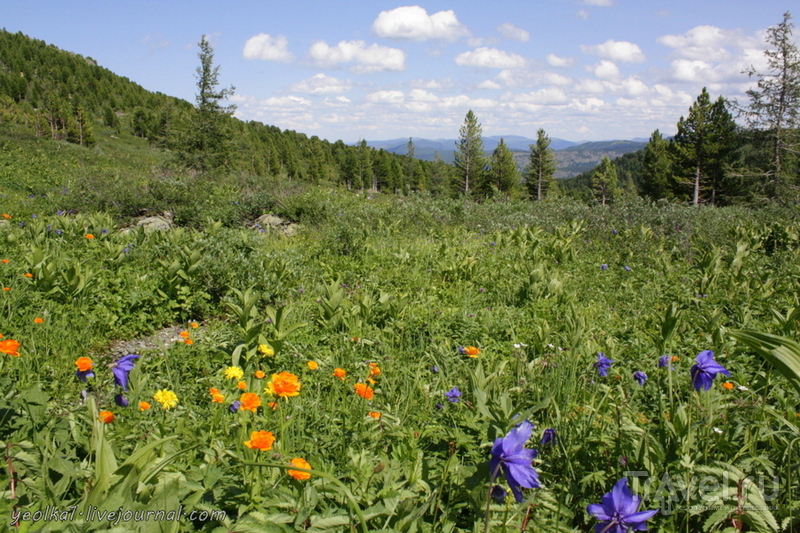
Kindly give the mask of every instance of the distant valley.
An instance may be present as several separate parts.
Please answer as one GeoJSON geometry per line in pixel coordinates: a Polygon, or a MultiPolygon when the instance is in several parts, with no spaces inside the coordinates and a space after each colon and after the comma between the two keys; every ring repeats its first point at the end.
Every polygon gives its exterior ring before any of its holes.
{"type": "MultiPolygon", "coordinates": [[[[579,143],[551,137],[551,147],[554,151],[558,164],[556,178],[569,178],[592,169],[606,156],[612,159],[643,149],[647,141],[641,139],[627,140],[616,140],[579,143]]],[[[444,162],[453,163],[457,139],[421,139],[413,138],[415,157],[422,160],[433,161],[438,153],[444,162]]],[[[520,135],[482,137],[488,157],[496,147],[502,137],[513,154],[521,170],[528,164],[529,146],[537,141],[520,135]]],[[[381,141],[367,141],[368,146],[397,154],[407,154],[408,137],[381,141]]]]}

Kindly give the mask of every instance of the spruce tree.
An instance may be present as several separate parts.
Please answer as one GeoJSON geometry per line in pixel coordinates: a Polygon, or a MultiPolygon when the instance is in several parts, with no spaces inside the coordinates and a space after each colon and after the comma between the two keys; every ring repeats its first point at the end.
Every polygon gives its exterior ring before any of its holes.
{"type": "Polygon", "coordinates": [[[671,161],[669,155],[669,141],[663,138],[658,129],[653,132],[644,150],[643,160],[642,193],[653,201],[663,198],[669,198],[673,197],[671,161]]]}
{"type": "Polygon", "coordinates": [[[497,192],[506,194],[512,192],[515,187],[519,182],[519,173],[516,162],[512,153],[501,137],[500,142],[494,151],[490,159],[490,167],[487,173],[489,178],[483,182],[481,193],[485,196],[490,196],[497,192]]]}
{"type": "Polygon", "coordinates": [[[473,112],[469,110],[459,131],[459,140],[456,144],[456,148],[454,165],[457,172],[456,191],[469,194],[474,186],[482,182],[486,167],[486,159],[483,146],[481,126],[473,112]]]}
{"type": "Polygon", "coordinates": [[[526,168],[526,184],[530,197],[540,201],[544,199],[552,183],[557,166],[555,156],[550,148],[550,138],[541,127],[537,132],[537,143],[530,145],[530,157],[528,166],[526,168]]]}

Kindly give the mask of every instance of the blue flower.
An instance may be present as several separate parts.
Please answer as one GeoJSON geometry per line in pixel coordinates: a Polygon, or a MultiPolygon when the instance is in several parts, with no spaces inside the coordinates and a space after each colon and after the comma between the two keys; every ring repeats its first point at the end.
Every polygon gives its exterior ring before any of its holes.
{"type": "Polygon", "coordinates": [[[453,403],[457,403],[460,399],[462,393],[461,392],[456,385],[451,390],[445,393],[445,396],[447,396],[448,400],[453,403]]]}
{"type": "Polygon", "coordinates": [[[495,502],[499,504],[504,504],[507,493],[500,485],[494,485],[491,490],[491,497],[495,502]]]}
{"type": "Polygon", "coordinates": [[[644,386],[645,383],[648,378],[647,377],[646,373],[641,371],[638,371],[633,374],[633,378],[638,381],[640,386],[644,386]]]}
{"type": "Polygon", "coordinates": [[[128,390],[128,376],[134,366],[134,360],[140,357],[138,354],[128,354],[119,359],[112,370],[114,377],[115,383],[127,392],[128,390]]]}
{"type": "Polygon", "coordinates": [[[607,376],[610,367],[613,361],[605,356],[603,352],[598,352],[598,360],[594,365],[598,370],[599,374],[604,377],[607,376]]]}
{"type": "Polygon", "coordinates": [[[439,367],[437,365],[433,365],[431,369],[433,373],[438,373],[439,371],[439,367]]]}
{"type": "Polygon", "coordinates": [[[114,400],[117,405],[121,407],[128,407],[129,403],[129,402],[124,396],[121,392],[115,396],[114,400]]]}
{"type": "Polygon", "coordinates": [[[543,446],[548,444],[555,445],[556,439],[557,437],[555,428],[547,428],[544,432],[541,441],[541,445],[543,446]]]}
{"type": "Polygon", "coordinates": [[[492,455],[489,466],[493,481],[498,475],[501,467],[508,483],[518,503],[522,503],[524,499],[520,487],[527,488],[540,488],[538,475],[531,463],[537,454],[536,450],[523,448],[525,444],[531,436],[533,425],[526,420],[514,428],[504,437],[496,438],[491,451],[492,455]]]}
{"type": "Polygon", "coordinates": [[[625,271],[631,271],[631,268],[630,267],[626,265],[627,266],[624,266],[625,271]]]}
{"type": "Polygon", "coordinates": [[[610,492],[604,495],[600,504],[591,504],[587,506],[587,512],[601,521],[595,527],[595,533],[627,533],[632,530],[637,531],[647,531],[645,522],[654,516],[659,510],[653,510],[637,512],[641,498],[632,495],[627,484],[627,478],[622,478],[615,485],[610,492]]]}
{"type": "Polygon", "coordinates": [[[608,266],[607,264],[601,264],[601,270],[607,270],[608,266]]]}
{"type": "Polygon", "coordinates": [[[241,402],[237,400],[235,400],[230,404],[229,408],[232,413],[234,413],[238,412],[241,406],[241,402]]]}
{"type": "Polygon", "coordinates": [[[721,365],[715,361],[713,351],[710,350],[700,351],[696,359],[696,364],[692,366],[691,370],[692,382],[695,389],[699,391],[700,389],[709,390],[712,385],[714,377],[719,373],[723,374],[730,377],[730,373],[721,365]]]}

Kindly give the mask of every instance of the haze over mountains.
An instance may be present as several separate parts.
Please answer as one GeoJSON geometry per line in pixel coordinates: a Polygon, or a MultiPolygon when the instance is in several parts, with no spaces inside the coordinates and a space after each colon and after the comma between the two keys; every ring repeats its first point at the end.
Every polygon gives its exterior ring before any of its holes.
{"type": "MultiPolygon", "coordinates": [[[[569,178],[592,169],[606,156],[612,159],[643,149],[648,139],[619,140],[584,142],[574,142],[557,138],[551,138],[551,145],[558,163],[556,178],[569,178]]],[[[453,163],[458,139],[422,139],[412,138],[416,158],[432,162],[438,154],[445,162],[453,163]]],[[[513,153],[519,167],[523,169],[528,162],[529,146],[536,143],[536,139],[513,135],[507,136],[483,136],[484,147],[488,156],[496,148],[502,138],[513,153]]],[[[409,138],[399,138],[379,141],[367,141],[368,146],[397,154],[407,154],[409,138]]]]}

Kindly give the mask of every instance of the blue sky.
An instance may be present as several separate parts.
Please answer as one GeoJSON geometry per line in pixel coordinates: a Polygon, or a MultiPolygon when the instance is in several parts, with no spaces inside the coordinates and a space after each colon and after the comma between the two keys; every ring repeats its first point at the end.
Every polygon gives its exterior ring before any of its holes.
{"type": "Polygon", "coordinates": [[[235,86],[236,116],[329,139],[350,142],[406,137],[455,138],[469,108],[475,111],[486,135],[521,135],[534,138],[539,127],[554,137],[576,141],[647,137],[657,128],[669,135],[705,85],[714,98],[720,95],[746,103],[745,91],[754,83],[740,72],[751,65],[765,71],[765,29],[778,23],[795,2],[766,0],[552,0],[436,1],[413,3],[378,0],[309,1],[203,0],[80,1],[28,0],[6,3],[0,15],[0,26],[95,59],[99,64],[150,89],[194,102],[198,46],[201,35],[207,35],[214,48],[222,86],[235,86]]]}

